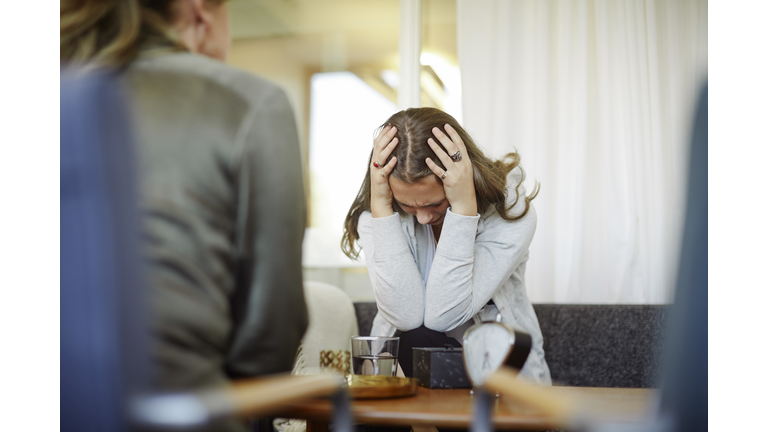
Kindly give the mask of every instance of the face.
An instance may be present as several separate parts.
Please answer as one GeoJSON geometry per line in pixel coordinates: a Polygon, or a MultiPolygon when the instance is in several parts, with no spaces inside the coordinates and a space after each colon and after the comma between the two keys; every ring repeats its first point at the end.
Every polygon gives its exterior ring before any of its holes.
{"type": "Polygon", "coordinates": [[[420,224],[425,225],[442,225],[449,203],[445,196],[443,187],[434,176],[430,176],[414,184],[408,184],[400,181],[393,177],[390,177],[389,182],[395,200],[405,212],[415,216],[420,224]]]}

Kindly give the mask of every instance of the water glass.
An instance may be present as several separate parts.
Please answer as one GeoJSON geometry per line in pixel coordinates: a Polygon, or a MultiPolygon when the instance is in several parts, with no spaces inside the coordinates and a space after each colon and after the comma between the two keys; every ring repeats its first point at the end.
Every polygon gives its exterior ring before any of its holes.
{"type": "Polygon", "coordinates": [[[396,376],[399,342],[399,337],[365,336],[352,337],[351,343],[352,347],[353,373],[357,375],[371,375],[392,376],[396,376]]]}

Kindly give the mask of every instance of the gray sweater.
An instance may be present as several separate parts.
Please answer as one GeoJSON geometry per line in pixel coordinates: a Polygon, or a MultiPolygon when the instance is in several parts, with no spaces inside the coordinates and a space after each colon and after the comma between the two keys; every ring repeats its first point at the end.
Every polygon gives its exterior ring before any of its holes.
{"type": "Polygon", "coordinates": [[[153,363],[156,372],[155,385],[165,392],[226,384],[231,378],[243,378],[290,371],[297,348],[309,321],[302,286],[301,251],[306,211],[300,164],[300,149],[293,112],[283,91],[267,81],[199,55],[159,48],[145,51],[126,71],[126,80],[131,96],[138,149],[144,236],[153,319],[153,363]]]}
{"type": "MultiPolygon", "coordinates": [[[[369,211],[361,215],[358,228],[379,312],[374,319],[371,334],[391,336],[398,330],[407,331],[423,326],[436,331],[448,332],[470,321],[477,322],[491,318],[485,305],[492,299],[502,317],[502,321],[530,333],[533,339],[532,351],[521,373],[525,378],[541,384],[551,385],[550,373],[544,357],[542,333],[532,305],[526,294],[524,274],[529,254],[528,249],[534,235],[537,217],[532,205],[525,217],[513,222],[503,220],[494,209],[481,216],[464,216],[453,213],[448,209],[427,282],[425,287],[421,274],[424,270],[428,239],[424,228],[412,215],[395,215],[374,219],[369,211]]],[[[513,202],[516,196],[514,189],[523,173],[517,167],[508,177],[509,192],[508,201],[513,202]]],[[[512,210],[516,215],[524,210],[524,187],[520,186],[521,198],[512,210]]]]}

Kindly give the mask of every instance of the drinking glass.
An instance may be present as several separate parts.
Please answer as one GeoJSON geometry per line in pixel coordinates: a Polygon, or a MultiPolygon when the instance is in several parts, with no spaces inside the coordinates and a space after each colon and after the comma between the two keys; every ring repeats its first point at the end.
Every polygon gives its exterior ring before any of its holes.
{"type": "Polygon", "coordinates": [[[370,375],[395,376],[397,368],[397,364],[399,343],[399,337],[363,336],[352,337],[351,343],[352,347],[353,373],[357,375],[370,375]]]}

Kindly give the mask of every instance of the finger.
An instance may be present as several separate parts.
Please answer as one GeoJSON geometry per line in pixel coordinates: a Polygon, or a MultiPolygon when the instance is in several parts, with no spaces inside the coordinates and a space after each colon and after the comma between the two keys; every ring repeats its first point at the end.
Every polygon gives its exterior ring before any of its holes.
{"type": "Polygon", "coordinates": [[[393,152],[397,145],[399,141],[397,137],[395,137],[383,148],[378,152],[378,156],[376,156],[376,160],[381,162],[386,161],[387,157],[393,152]]]}
{"type": "Polygon", "coordinates": [[[466,147],[458,133],[450,124],[446,124],[445,129],[452,141],[457,147],[458,150],[462,152],[462,154],[466,156],[466,147]]]}
{"type": "Polygon", "coordinates": [[[429,145],[438,157],[445,167],[450,167],[453,162],[445,151],[440,148],[433,138],[429,138],[427,141],[429,145]]]}
{"type": "Polygon", "coordinates": [[[391,173],[394,169],[395,166],[397,162],[397,158],[396,157],[392,157],[388,163],[383,167],[382,166],[381,173],[382,177],[387,178],[391,173]]]}
{"type": "Polygon", "coordinates": [[[396,134],[397,130],[394,126],[387,125],[380,133],[375,140],[374,144],[374,148],[379,150],[391,141],[392,137],[396,134]]]}
{"type": "Polygon", "coordinates": [[[391,126],[389,125],[387,125],[381,129],[377,135],[375,139],[375,141],[379,141],[391,128],[391,126]]]}
{"type": "Polygon", "coordinates": [[[384,147],[377,152],[377,149],[374,149],[373,154],[373,159],[371,165],[375,168],[381,168],[381,165],[394,150],[398,143],[399,142],[397,136],[384,147]]]}
{"type": "Polygon", "coordinates": [[[449,136],[442,132],[439,128],[436,127],[432,129],[433,135],[438,139],[445,149],[448,155],[454,154],[459,149],[454,143],[449,136]]]}
{"type": "Polygon", "coordinates": [[[437,177],[442,179],[443,175],[447,173],[448,172],[444,170],[439,166],[430,159],[432,158],[426,158],[425,163],[426,161],[426,163],[430,169],[437,177]]]}

